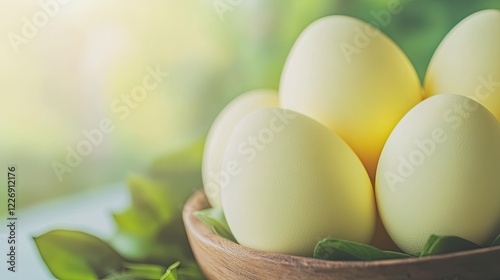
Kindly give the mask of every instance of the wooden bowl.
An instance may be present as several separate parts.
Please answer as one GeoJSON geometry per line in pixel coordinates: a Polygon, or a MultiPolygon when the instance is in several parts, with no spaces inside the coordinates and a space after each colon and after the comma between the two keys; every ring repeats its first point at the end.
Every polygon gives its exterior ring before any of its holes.
{"type": "Polygon", "coordinates": [[[191,247],[202,270],[208,279],[350,279],[439,279],[444,280],[485,279],[500,279],[500,246],[455,253],[419,258],[377,261],[328,261],[310,258],[272,253],[247,248],[223,238],[215,234],[193,215],[194,212],[210,207],[205,195],[201,189],[191,197],[186,204],[183,211],[183,218],[191,247]]]}

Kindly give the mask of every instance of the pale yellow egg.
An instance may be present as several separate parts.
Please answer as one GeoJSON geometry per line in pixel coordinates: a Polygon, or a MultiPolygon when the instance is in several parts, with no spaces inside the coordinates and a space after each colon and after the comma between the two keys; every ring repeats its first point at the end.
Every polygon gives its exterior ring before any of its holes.
{"type": "Polygon", "coordinates": [[[487,245],[500,231],[500,124],[487,109],[475,101],[464,96],[452,94],[441,94],[429,98],[419,104],[404,116],[389,137],[381,154],[376,177],[376,193],[379,212],[387,231],[397,245],[407,253],[418,254],[431,234],[459,236],[481,245],[487,245]]]}
{"type": "Polygon", "coordinates": [[[284,66],[280,84],[280,100],[282,107],[300,112],[313,118],[327,126],[343,138],[352,148],[363,162],[371,178],[374,178],[379,155],[386,140],[392,130],[403,115],[421,100],[421,86],[414,68],[406,56],[392,40],[378,30],[359,20],[345,16],[330,16],[318,20],[305,29],[295,43],[284,66]]]}
{"type": "Polygon", "coordinates": [[[205,192],[212,207],[221,208],[220,191],[221,168],[224,150],[226,147],[228,139],[235,126],[244,116],[258,108],[271,107],[279,107],[278,95],[276,91],[264,89],[259,89],[242,94],[235,99],[224,108],[213,123],[206,140],[202,163],[202,176],[205,192]]]}
{"type": "Polygon", "coordinates": [[[369,177],[361,162],[352,150],[340,137],[318,122],[304,115],[289,110],[272,108],[265,108],[254,111],[241,120],[235,128],[228,142],[223,163],[224,184],[221,185],[222,203],[228,224],[238,242],[244,246],[267,251],[294,255],[311,256],[317,242],[324,237],[333,237],[366,243],[371,241],[375,225],[375,206],[373,190],[369,177]]]}
{"type": "Polygon", "coordinates": [[[453,93],[467,96],[479,102],[493,113],[498,120],[500,120],[500,10],[485,10],[476,13],[466,18],[450,31],[438,47],[432,58],[427,71],[424,85],[426,97],[444,93],[453,93]]]}

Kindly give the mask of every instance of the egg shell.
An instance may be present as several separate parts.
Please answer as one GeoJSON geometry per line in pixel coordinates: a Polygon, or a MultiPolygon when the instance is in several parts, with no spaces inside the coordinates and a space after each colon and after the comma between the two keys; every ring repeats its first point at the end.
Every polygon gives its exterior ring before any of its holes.
{"type": "Polygon", "coordinates": [[[305,29],[295,43],[286,61],[280,83],[280,101],[283,108],[294,110],[309,116],[327,126],[343,138],[359,156],[373,180],[380,153],[387,138],[394,127],[407,111],[422,100],[421,86],[414,68],[406,56],[394,42],[380,31],[357,19],[345,16],[329,16],[318,20],[305,29]]]}
{"type": "Polygon", "coordinates": [[[481,245],[487,245],[500,231],[500,124],[487,109],[475,101],[464,96],[451,94],[440,94],[427,99],[419,104],[404,116],[389,137],[381,154],[376,179],[376,194],[379,213],[390,236],[403,251],[412,254],[420,253],[430,234],[459,236],[481,245]]]}
{"type": "Polygon", "coordinates": [[[220,196],[220,175],[223,156],[230,134],[236,125],[244,116],[258,108],[271,107],[279,107],[278,92],[266,89],[258,89],[243,94],[237,97],[224,108],[213,123],[206,140],[202,162],[202,178],[206,195],[211,206],[215,208],[222,208],[220,196]]]}
{"type": "Polygon", "coordinates": [[[254,111],[241,120],[232,133],[224,157],[223,169],[225,180],[221,187],[223,209],[229,226],[238,242],[244,246],[265,251],[295,255],[311,256],[316,243],[321,239],[329,236],[366,243],[371,241],[375,225],[375,210],[373,189],[369,178],[360,160],[342,139],[320,123],[306,116],[289,110],[265,108],[254,111]]]}
{"type": "Polygon", "coordinates": [[[427,71],[424,85],[426,97],[444,93],[454,93],[470,97],[477,101],[487,108],[500,120],[500,10],[484,10],[471,15],[462,21],[450,31],[440,44],[432,58],[427,71]]]}

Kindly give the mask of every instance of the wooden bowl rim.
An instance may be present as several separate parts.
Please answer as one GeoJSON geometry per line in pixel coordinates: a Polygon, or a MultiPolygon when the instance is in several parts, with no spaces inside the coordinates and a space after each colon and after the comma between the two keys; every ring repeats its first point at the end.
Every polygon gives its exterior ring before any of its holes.
{"type": "Polygon", "coordinates": [[[203,189],[201,189],[193,194],[186,203],[183,210],[183,218],[186,229],[199,240],[217,251],[236,252],[239,254],[245,254],[245,257],[255,259],[261,261],[279,261],[281,265],[290,266],[304,266],[321,269],[328,269],[338,267],[363,268],[425,263],[456,258],[469,257],[486,253],[500,251],[500,246],[490,247],[452,253],[430,256],[419,258],[419,257],[399,259],[368,261],[335,261],[323,260],[310,257],[304,257],[275,253],[248,248],[219,236],[214,233],[203,223],[194,216],[194,212],[205,209],[208,202],[203,189]]]}

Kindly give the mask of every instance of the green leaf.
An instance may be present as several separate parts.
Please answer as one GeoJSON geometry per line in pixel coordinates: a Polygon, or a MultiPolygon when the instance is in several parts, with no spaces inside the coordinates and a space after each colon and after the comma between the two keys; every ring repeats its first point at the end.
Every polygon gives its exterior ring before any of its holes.
{"type": "Polygon", "coordinates": [[[482,247],[472,242],[462,238],[455,236],[447,236],[431,235],[427,241],[425,245],[423,250],[420,255],[422,257],[432,255],[444,254],[449,253],[468,250],[477,249],[482,247]]]}
{"type": "Polygon", "coordinates": [[[180,262],[176,262],[169,267],[165,273],[161,276],[160,280],[201,280],[205,279],[204,275],[199,268],[196,263],[181,264],[180,262]]]}
{"type": "Polygon", "coordinates": [[[55,230],[46,233],[38,237],[33,237],[42,258],[53,275],[59,279],[101,279],[108,275],[122,270],[124,266],[124,259],[110,247],[107,243],[96,237],[79,231],[59,230],[55,230]]]}
{"type": "Polygon", "coordinates": [[[193,214],[200,220],[216,234],[220,236],[230,240],[236,243],[237,242],[232,233],[228,225],[223,212],[221,209],[213,208],[203,210],[199,211],[193,214]]]}
{"type": "Polygon", "coordinates": [[[177,269],[179,267],[180,263],[181,262],[175,262],[177,263],[172,264],[161,277],[160,280],[179,280],[177,269]]]}
{"type": "Polygon", "coordinates": [[[173,197],[168,194],[168,189],[163,185],[155,180],[138,176],[132,176],[128,182],[128,187],[131,195],[132,205],[126,210],[119,214],[114,213],[113,217],[118,227],[118,230],[139,236],[144,236],[148,238],[153,238],[164,224],[168,224],[174,217],[176,205],[172,201],[173,197]]]}
{"type": "MultiPolygon", "coordinates": [[[[103,279],[105,280],[143,280],[142,278],[138,277],[133,273],[125,272],[121,273],[115,273],[108,275],[109,276],[103,279]]],[[[145,278],[148,279],[153,279],[151,278],[145,278]]]]}
{"type": "Polygon", "coordinates": [[[495,246],[500,246],[500,233],[492,243],[491,245],[492,247],[495,246]]]}
{"type": "Polygon", "coordinates": [[[191,143],[182,149],[163,156],[153,161],[148,171],[148,175],[149,175],[156,180],[165,184],[172,195],[175,195],[173,202],[178,203],[179,206],[185,202],[188,198],[188,197],[202,186],[201,167],[204,142],[204,137],[191,143]]]}
{"type": "Polygon", "coordinates": [[[136,262],[145,263],[162,264],[179,260],[183,261],[187,258],[192,259],[192,255],[182,221],[181,213],[180,209],[182,204],[174,194],[174,190],[168,184],[162,183],[154,179],[135,176],[129,179],[129,189],[131,193],[132,201],[132,206],[120,214],[113,214],[113,217],[118,227],[118,231],[112,239],[111,243],[123,256],[136,262]]]}
{"type": "Polygon", "coordinates": [[[137,264],[127,263],[123,272],[110,274],[104,280],[141,280],[158,279],[163,275],[164,267],[156,265],[144,264],[137,264]]]}
{"type": "Polygon", "coordinates": [[[130,208],[119,214],[113,213],[112,216],[119,229],[123,231],[138,235],[149,236],[147,237],[154,235],[158,229],[159,226],[156,220],[150,215],[138,209],[130,208]]]}
{"type": "Polygon", "coordinates": [[[160,223],[168,222],[172,217],[172,208],[176,208],[172,204],[167,188],[163,185],[156,181],[151,179],[138,176],[134,176],[129,179],[128,184],[132,199],[132,205],[134,210],[146,213],[153,219],[160,223]]]}
{"type": "Polygon", "coordinates": [[[396,252],[380,250],[372,246],[355,242],[332,238],[325,238],[318,242],[314,250],[313,255],[314,258],[339,261],[360,261],[381,260],[388,259],[407,258],[412,256],[407,254],[396,252]]]}
{"type": "Polygon", "coordinates": [[[172,263],[176,261],[185,261],[194,259],[192,254],[181,217],[179,217],[158,229],[157,233],[153,236],[146,236],[132,233],[121,230],[116,233],[110,241],[112,245],[122,256],[139,263],[148,263],[162,265],[166,263],[172,263]]]}
{"type": "Polygon", "coordinates": [[[178,270],[178,275],[179,279],[184,280],[204,280],[205,278],[198,265],[194,262],[192,263],[188,263],[186,266],[186,263],[182,263],[181,267],[178,270]]]}

